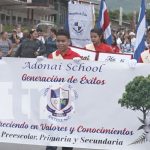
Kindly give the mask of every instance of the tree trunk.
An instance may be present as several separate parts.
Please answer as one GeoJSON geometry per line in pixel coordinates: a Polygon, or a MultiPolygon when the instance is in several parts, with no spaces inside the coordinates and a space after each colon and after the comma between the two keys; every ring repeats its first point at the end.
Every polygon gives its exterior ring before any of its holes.
{"type": "Polygon", "coordinates": [[[143,111],[143,120],[147,119],[146,118],[146,111],[143,111]]]}

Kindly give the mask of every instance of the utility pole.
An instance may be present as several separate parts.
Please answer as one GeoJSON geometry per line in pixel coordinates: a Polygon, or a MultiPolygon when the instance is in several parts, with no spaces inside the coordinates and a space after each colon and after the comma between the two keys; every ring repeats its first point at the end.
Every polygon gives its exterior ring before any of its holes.
{"type": "Polygon", "coordinates": [[[123,8],[121,6],[120,8],[119,21],[119,25],[122,26],[122,20],[123,12],[123,8]]]}

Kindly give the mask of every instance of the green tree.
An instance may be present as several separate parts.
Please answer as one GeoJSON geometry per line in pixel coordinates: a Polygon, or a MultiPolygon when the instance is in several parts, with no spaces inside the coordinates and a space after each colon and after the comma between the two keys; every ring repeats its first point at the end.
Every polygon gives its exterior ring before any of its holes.
{"type": "Polygon", "coordinates": [[[146,12],[146,17],[148,25],[150,25],[150,9],[147,9],[146,12]]]}
{"type": "Polygon", "coordinates": [[[132,13],[127,13],[129,14],[123,14],[123,20],[126,21],[130,21],[132,19],[133,15],[132,13]]]}
{"type": "Polygon", "coordinates": [[[133,81],[129,82],[126,86],[125,91],[123,94],[121,99],[119,99],[118,103],[121,104],[121,107],[126,107],[128,109],[135,110],[133,111],[137,110],[141,111],[143,114],[143,120],[145,120],[146,116],[146,115],[150,110],[150,74],[148,77],[140,76],[134,78],[133,81]]]}
{"type": "Polygon", "coordinates": [[[113,11],[109,11],[110,20],[111,19],[119,19],[119,10],[115,10],[113,11]]]}
{"type": "MultiPolygon", "coordinates": [[[[109,13],[110,19],[114,19],[119,20],[119,16],[120,14],[119,10],[112,10],[114,11],[109,11],[109,13]]],[[[133,17],[133,13],[127,13],[129,14],[123,13],[122,19],[124,20],[122,21],[131,21],[132,17],[133,17]]]]}

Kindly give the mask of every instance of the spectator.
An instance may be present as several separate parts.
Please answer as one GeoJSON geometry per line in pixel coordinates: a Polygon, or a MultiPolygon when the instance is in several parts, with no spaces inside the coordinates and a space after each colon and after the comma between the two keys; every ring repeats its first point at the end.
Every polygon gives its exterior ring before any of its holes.
{"type": "Polygon", "coordinates": [[[122,37],[122,33],[118,32],[116,36],[117,36],[116,39],[117,37],[116,41],[119,48],[121,48],[122,40],[121,41],[122,37]]]}
{"type": "Polygon", "coordinates": [[[50,30],[50,36],[46,39],[45,43],[46,49],[47,56],[48,55],[53,52],[56,51],[57,48],[56,43],[56,36],[57,32],[56,29],[52,28],[50,30]]]}
{"type": "Polygon", "coordinates": [[[120,51],[120,49],[117,44],[116,37],[115,35],[112,35],[112,47],[113,53],[119,53],[120,51]]]}
{"type": "Polygon", "coordinates": [[[2,57],[2,50],[0,48],[0,60],[2,57]]]}
{"type": "Polygon", "coordinates": [[[17,32],[17,36],[21,39],[23,36],[23,34],[21,30],[21,26],[18,26],[16,29],[17,32]]]}
{"type": "Polygon", "coordinates": [[[13,52],[12,44],[10,40],[8,38],[8,33],[4,31],[0,33],[0,48],[2,57],[7,57],[11,56],[11,55],[13,52]]]}
{"type": "Polygon", "coordinates": [[[148,28],[147,31],[146,39],[145,44],[146,48],[149,49],[150,49],[150,28],[148,28]]]}
{"type": "Polygon", "coordinates": [[[44,45],[45,43],[45,39],[44,38],[42,29],[38,28],[37,27],[38,38],[36,39],[40,40],[44,45]]]}
{"type": "Polygon", "coordinates": [[[134,32],[130,32],[129,35],[131,39],[131,43],[134,45],[136,38],[135,37],[135,33],[134,32]]]}
{"type": "MultiPolygon", "coordinates": [[[[135,33],[134,32],[130,32],[129,35],[131,40],[131,44],[134,48],[135,46],[136,38],[135,37],[135,33]]],[[[133,51],[134,51],[134,50],[133,49],[133,51]]]]}
{"type": "Polygon", "coordinates": [[[29,31],[28,30],[24,30],[23,32],[23,36],[20,40],[21,43],[27,40],[28,38],[29,40],[29,31]]]}
{"type": "Polygon", "coordinates": [[[14,29],[12,32],[12,34],[10,38],[9,39],[11,40],[12,44],[19,44],[20,42],[20,40],[18,36],[17,35],[17,31],[14,29]]]}
{"type": "Polygon", "coordinates": [[[30,35],[29,39],[28,39],[21,43],[19,47],[16,52],[15,56],[18,57],[33,58],[38,57],[36,56],[44,55],[45,53],[45,47],[43,43],[37,39],[37,37],[38,35],[36,30],[34,29],[33,28],[30,32],[29,37],[30,35]]]}
{"type": "Polygon", "coordinates": [[[18,48],[20,41],[19,37],[17,35],[17,31],[14,29],[10,38],[8,39],[10,39],[12,43],[13,51],[12,55],[13,57],[15,53],[18,48]]]}
{"type": "Polygon", "coordinates": [[[121,45],[121,49],[123,53],[133,53],[134,52],[134,48],[132,44],[131,43],[131,39],[129,35],[125,35],[123,41],[123,43],[121,45]]]}

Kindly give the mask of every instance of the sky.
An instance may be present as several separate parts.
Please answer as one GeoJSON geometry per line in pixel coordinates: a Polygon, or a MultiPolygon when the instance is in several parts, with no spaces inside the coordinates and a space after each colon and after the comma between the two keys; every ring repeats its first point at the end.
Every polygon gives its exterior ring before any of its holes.
{"type": "MultiPolygon", "coordinates": [[[[105,0],[108,8],[110,9],[108,10],[115,10],[120,8],[121,7],[122,7],[124,12],[127,13],[132,12],[136,10],[137,11],[139,11],[140,7],[141,0],[105,0]]],[[[150,0],[146,0],[146,4],[149,3],[149,5],[146,5],[148,9],[149,7],[150,9],[150,0]]],[[[100,3],[100,0],[90,0],[95,2],[97,3],[100,3]]]]}

